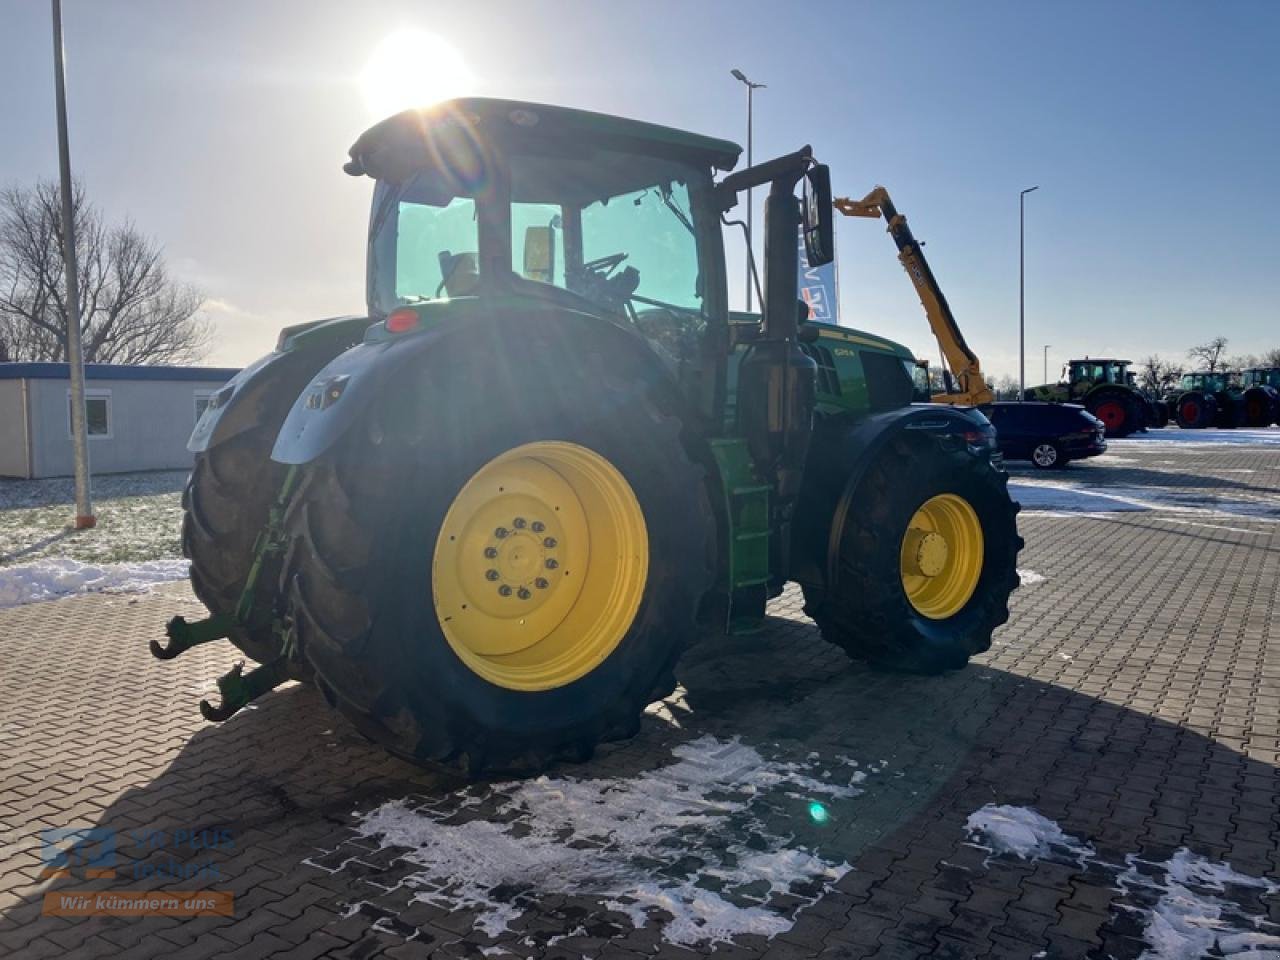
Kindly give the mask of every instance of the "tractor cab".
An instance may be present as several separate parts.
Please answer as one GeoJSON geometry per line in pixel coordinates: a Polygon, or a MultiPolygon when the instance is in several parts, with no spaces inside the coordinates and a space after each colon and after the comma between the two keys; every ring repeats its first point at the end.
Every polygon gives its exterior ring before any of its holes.
{"type": "Polygon", "coordinates": [[[1269,368],[1253,368],[1243,371],[1241,380],[1243,387],[1262,386],[1280,390],[1280,367],[1271,367],[1269,368]]]}
{"type": "Polygon", "coordinates": [[[1197,371],[1182,375],[1180,386],[1183,391],[1192,391],[1192,390],[1215,393],[1227,390],[1234,386],[1234,378],[1228,373],[1221,371],[1197,371]]]}
{"type": "Polygon", "coordinates": [[[718,210],[713,200],[713,171],[733,167],[741,148],[726,141],[581,111],[508,101],[469,99],[396,115],[370,129],[353,145],[346,172],[376,179],[369,235],[367,298],[371,317],[384,320],[392,333],[456,316],[457,301],[478,298],[493,304],[515,298],[606,317],[639,330],[674,361],[692,361],[709,326],[723,326],[727,312],[718,210]]]}
{"type": "Polygon", "coordinates": [[[1086,359],[1068,361],[1066,372],[1066,382],[1070,385],[1073,396],[1078,396],[1099,385],[1110,384],[1130,386],[1128,371],[1131,361],[1125,360],[1084,358],[1086,359]]]}

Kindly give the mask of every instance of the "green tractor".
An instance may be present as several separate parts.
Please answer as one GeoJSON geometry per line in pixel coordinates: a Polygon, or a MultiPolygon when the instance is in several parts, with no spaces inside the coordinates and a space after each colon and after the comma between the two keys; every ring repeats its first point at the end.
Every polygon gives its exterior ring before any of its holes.
{"type": "Polygon", "coordinates": [[[1134,376],[1129,370],[1132,361],[1101,358],[1086,358],[1067,362],[1060,382],[1028,388],[1024,396],[1027,400],[1062,403],[1079,403],[1104,423],[1107,437],[1123,437],[1147,428],[1166,426],[1169,420],[1168,407],[1160,401],[1148,396],[1136,387],[1134,376]]]}
{"type": "Polygon", "coordinates": [[[1174,412],[1179,426],[1184,429],[1202,429],[1211,427],[1234,428],[1242,425],[1245,421],[1244,393],[1238,375],[1233,372],[1219,371],[1200,371],[1184,374],[1178,388],[1166,395],[1165,401],[1174,412]]]}
{"type": "Polygon", "coordinates": [[[374,180],[367,263],[368,316],[335,318],[284,330],[275,349],[218,391],[195,429],[183,537],[194,589],[212,616],[195,624],[176,617],[152,653],[168,659],[197,644],[226,636],[262,666],[220,678],[221,704],[201,703],[206,718],[219,721],[288,678],[307,679],[366,736],[406,759],[467,773],[535,771],[560,758],[585,759],[598,743],[634,735],[647,704],[672,692],[679,655],[701,631],[749,632],[764,623],[767,602],[793,580],[825,637],[855,657],[886,668],[931,673],[962,667],[1006,620],[1021,542],[990,425],[977,411],[911,405],[915,364],[906,348],[867,333],[809,322],[798,292],[797,236],[813,265],[831,261],[830,177],[808,148],[726,176],[741,152],[736,144],[637,121],[523,102],[465,99],[394,116],[367,130],[352,147],[346,173],[374,180]],[[763,316],[729,313],[722,222],[748,188],[766,187],[763,316]]]}
{"type": "Polygon", "coordinates": [[[1251,427],[1263,427],[1273,424],[1280,424],[1280,367],[1248,368],[1241,373],[1242,397],[1245,425],[1251,427]]]}

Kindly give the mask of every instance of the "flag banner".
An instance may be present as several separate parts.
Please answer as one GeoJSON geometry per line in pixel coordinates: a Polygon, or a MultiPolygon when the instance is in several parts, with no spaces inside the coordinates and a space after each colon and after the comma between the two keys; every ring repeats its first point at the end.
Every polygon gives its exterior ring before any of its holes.
{"type": "Polygon", "coordinates": [[[799,295],[809,307],[809,319],[821,322],[834,324],[838,323],[838,287],[836,261],[820,267],[811,267],[808,262],[803,236],[803,225],[798,232],[799,295]]]}

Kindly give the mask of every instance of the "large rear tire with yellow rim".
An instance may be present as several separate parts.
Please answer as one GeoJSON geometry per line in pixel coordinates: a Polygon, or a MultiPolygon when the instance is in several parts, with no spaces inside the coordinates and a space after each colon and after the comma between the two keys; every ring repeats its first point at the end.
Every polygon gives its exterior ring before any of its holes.
{"type": "Polygon", "coordinates": [[[878,454],[860,482],[840,535],[837,581],[809,599],[809,609],[827,639],[876,666],[919,673],[937,673],[963,667],[972,656],[989,649],[993,630],[1008,619],[1008,598],[1019,582],[1015,561],[1022,542],[1016,531],[1017,504],[1007,495],[1007,475],[945,438],[897,438],[878,454]]]}
{"type": "Polygon", "coordinates": [[[644,378],[625,380],[593,371],[601,367],[534,350],[530,353],[483,357],[481,370],[465,360],[432,365],[432,373],[397,391],[333,453],[310,469],[289,517],[293,538],[286,577],[301,650],[315,669],[318,686],[365,735],[413,762],[450,767],[467,775],[534,772],[559,759],[585,760],[598,743],[634,735],[646,705],[674,688],[674,663],[694,634],[698,604],[711,584],[714,526],[701,472],[683,447],[681,422],[644,378]]]}

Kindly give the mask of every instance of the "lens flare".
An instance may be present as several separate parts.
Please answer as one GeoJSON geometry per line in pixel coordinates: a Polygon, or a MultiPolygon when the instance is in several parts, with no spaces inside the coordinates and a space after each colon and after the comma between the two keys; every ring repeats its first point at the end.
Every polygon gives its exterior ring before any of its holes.
{"type": "Polygon", "coordinates": [[[389,35],[380,42],[362,71],[359,81],[368,109],[379,119],[409,108],[427,106],[436,102],[471,92],[474,76],[460,52],[445,39],[435,34],[413,28],[403,28],[389,35]]]}
{"type": "Polygon", "coordinates": [[[829,821],[830,816],[826,807],[821,803],[817,801],[812,801],[808,807],[808,811],[811,818],[816,824],[824,824],[829,821]]]}

